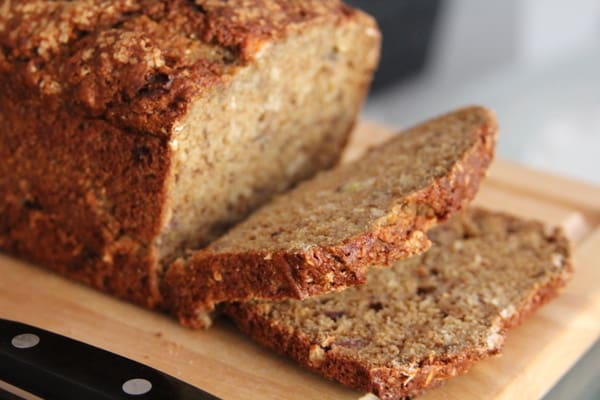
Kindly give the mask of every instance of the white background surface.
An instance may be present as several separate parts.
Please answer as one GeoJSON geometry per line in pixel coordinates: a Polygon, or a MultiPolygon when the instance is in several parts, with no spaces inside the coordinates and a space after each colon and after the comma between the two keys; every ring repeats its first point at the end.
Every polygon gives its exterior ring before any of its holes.
{"type": "Polygon", "coordinates": [[[542,169],[587,181],[600,184],[600,1],[576,0],[565,2],[534,0],[496,2],[468,0],[456,0],[445,3],[437,26],[432,54],[426,71],[416,78],[373,96],[367,104],[364,114],[366,118],[397,127],[407,127],[431,116],[468,104],[483,104],[496,110],[500,124],[499,156],[542,169]]]}

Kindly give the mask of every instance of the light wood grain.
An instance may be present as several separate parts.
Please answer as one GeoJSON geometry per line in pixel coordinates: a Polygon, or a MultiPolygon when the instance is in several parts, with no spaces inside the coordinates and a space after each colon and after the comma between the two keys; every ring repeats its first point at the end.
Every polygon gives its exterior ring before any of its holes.
{"type": "MultiPolygon", "coordinates": [[[[22,390],[19,388],[1,380],[0,381],[0,389],[13,395],[18,396],[19,399],[28,400],[44,400],[37,396],[22,390]]],[[[0,392],[0,397],[4,393],[0,392]]]]}
{"type": "MultiPolygon", "coordinates": [[[[38,268],[0,255],[0,317],[18,320],[60,333],[118,353],[159,369],[226,399],[264,398],[269,399],[357,399],[364,394],[350,390],[312,374],[250,342],[226,321],[220,321],[209,331],[192,331],[181,327],[168,317],[122,302],[38,268]]],[[[600,269],[597,261],[600,257],[600,205],[599,188],[519,167],[503,161],[496,161],[477,199],[478,204],[563,226],[575,243],[576,276],[561,298],[547,306],[508,336],[503,355],[480,363],[468,374],[451,380],[447,385],[426,395],[423,399],[488,399],[539,398],[555,383],[600,335],[600,269]]],[[[367,124],[358,127],[349,147],[346,159],[354,158],[368,146],[380,142],[390,135],[390,130],[367,124]]]]}

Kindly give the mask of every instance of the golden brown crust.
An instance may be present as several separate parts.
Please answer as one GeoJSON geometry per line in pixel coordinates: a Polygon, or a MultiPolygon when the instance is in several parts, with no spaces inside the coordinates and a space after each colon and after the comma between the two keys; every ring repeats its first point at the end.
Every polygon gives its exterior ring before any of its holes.
{"type": "Polygon", "coordinates": [[[75,1],[24,0],[6,2],[0,9],[0,73],[11,77],[16,98],[41,98],[45,107],[52,103],[88,117],[104,119],[121,128],[169,138],[174,120],[186,112],[193,98],[230,75],[239,67],[250,61],[266,42],[323,19],[338,20],[357,17],[358,13],[336,0],[237,0],[225,2],[214,0],[176,0],[172,1],[126,0],[113,1],[95,0],[91,2],[75,1]]]}
{"type": "MultiPolygon", "coordinates": [[[[401,207],[395,208],[387,217],[388,223],[349,238],[341,243],[330,246],[315,246],[306,250],[250,251],[231,253],[213,253],[210,249],[194,254],[190,260],[179,259],[171,265],[165,276],[163,291],[167,302],[182,324],[195,328],[204,327],[205,318],[198,319],[199,315],[212,311],[215,305],[224,301],[242,301],[257,298],[277,299],[290,298],[300,299],[310,296],[339,290],[365,282],[367,271],[374,265],[387,265],[391,262],[424,252],[431,245],[424,233],[431,227],[446,220],[450,215],[463,208],[476,194],[481,180],[493,158],[497,128],[494,116],[486,109],[474,107],[460,110],[439,118],[451,120],[478,116],[478,124],[467,135],[475,135],[472,145],[448,170],[425,187],[405,198],[401,207]]],[[[430,129],[426,122],[422,129],[430,129]]]]}
{"type": "Polygon", "coordinates": [[[336,0],[234,0],[226,2],[214,0],[115,0],[67,1],[23,0],[1,2],[0,7],[0,189],[0,250],[49,267],[60,273],[118,296],[149,307],[161,307],[162,299],[158,288],[161,271],[153,243],[159,233],[164,216],[172,149],[168,144],[174,125],[194,100],[220,82],[234,77],[237,70],[250,62],[265,43],[299,32],[310,24],[333,23],[367,17],[346,7],[336,0]]]}
{"type": "Polygon", "coordinates": [[[150,245],[158,231],[166,189],[164,183],[169,165],[169,151],[163,139],[147,135],[122,135],[120,131],[102,121],[93,120],[83,121],[70,118],[65,110],[53,116],[59,122],[45,121],[45,116],[33,117],[27,103],[15,103],[1,98],[0,106],[5,114],[0,116],[3,125],[0,150],[0,216],[0,249],[7,252],[54,269],[58,272],[115,295],[152,308],[160,302],[156,272],[157,261],[150,245]]]}
{"type": "MultiPolygon", "coordinates": [[[[383,364],[372,358],[365,358],[357,352],[341,351],[319,342],[314,332],[309,333],[301,327],[281,318],[281,313],[297,312],[296,319],[304,315],[311,315],[317,325],[319,312],[301,314],[298,307],[273,314],[268,302],[257,304],[230,303],[223,305],[223,309],[235,322],[241,330],[263,345],[279,353],[287,355],[303,366],[318,372],[324,376],[354,388],[371,392],[383,399],[401,399],[407,396],[416,396],[429,389],[439,386],[448,378],[467,372],[475,362],[499,352],[501,348],[498,344],[477,348],[467,348],[458,354],[451,355],[429,351],[427,358],[418,361],[411,367],[400,362],[396,365],[383,364]]],[[[521,221],[508,215],[497,213],[494,218],[502,218],[509,235],[517,236],[521,230],[526,236],[537,231],[551,247],[553,253],[561,256],[560,265],[548,265],[545,273],[541,274],[537,282],[532,282],[522,299],[508,308],[513,311],[510,316],[503,315],[504,310],[497,310],[498,315],[490,320],[499,321],[498,334],[503,338],[509,329],[516,327],[528,316],[558,295],[574,271],[569,258],[569,242],[558,228],[547,236],[543,225],[530,221],[521,221]]],[[[481,209],[471,209],[473,219],[490,217],[491,213],[481,209]]],[[[444,251],[450,253],[454,250],[452,241],[444,251]]],[[[328,336],[331,332],[328,327],[320,336],[328,336]]],[[[461,279],[459,271],[456,278],[458,286],[461,279]]],[[[442,226],[437,230],[452,229],[442,226]]],[[[399,313],[395,318],[403,319],[399,313]]],[[[521,266],[514,264],[515,270],[521,266]]],[[[489,240],[495,240],[491,234],[489,240]]],[[[481,282],[483,287],[488,282],[481,282]]],[[[523,252],[530,251],[524,247],[523,252]]],[[[271,303],[276,308],[276,303],[271,303]]]]}

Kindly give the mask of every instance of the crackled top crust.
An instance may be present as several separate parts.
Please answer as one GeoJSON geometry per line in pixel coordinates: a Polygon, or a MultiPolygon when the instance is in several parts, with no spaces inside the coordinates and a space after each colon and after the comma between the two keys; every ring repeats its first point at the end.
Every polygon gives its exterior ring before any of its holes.
{"type": "Polygon", "coordinates": [[[125,129],[162,136],[169,136],[173,122],[185,112],[192,98],[233,73],[236,68],[252,60],[266,42],[325,18],[335,22],[364,15],[335,0],[89,0],[63,1],[36,0],[5,0],[0,7],[0,86],[6,85],[21,96],[32,98],[41,97],[51,111],[53,107],[66,107],[87,116],[106,120],[125,129]]]}

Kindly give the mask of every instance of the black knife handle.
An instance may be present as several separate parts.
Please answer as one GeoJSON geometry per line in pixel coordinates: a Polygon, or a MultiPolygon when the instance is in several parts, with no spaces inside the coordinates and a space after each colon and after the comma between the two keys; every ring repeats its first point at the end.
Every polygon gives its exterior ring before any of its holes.
{"type": "Polygon", "coordinates": [[[166,399],[183,400],[219,400],[219,398],[157,370],[121,356],[69,338],[21,323],[0,319],[0,379],[26,391],[49,400],[64,400],[77,399],[101,400],[116,399],[133,400],[137,399],[152,400],[166,399]]]}

